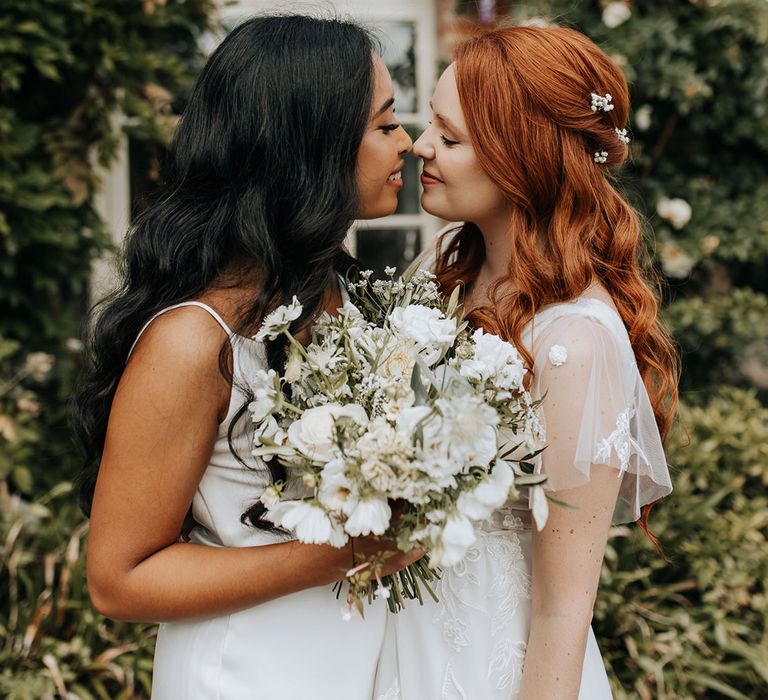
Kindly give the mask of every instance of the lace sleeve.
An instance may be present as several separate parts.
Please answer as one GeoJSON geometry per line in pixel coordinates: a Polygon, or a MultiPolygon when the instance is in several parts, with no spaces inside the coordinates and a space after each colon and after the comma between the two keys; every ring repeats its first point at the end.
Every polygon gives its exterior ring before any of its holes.
{"type": "MultiPolygon", "coordinates": [[[[534,398],[543,397],[542,414],[547,446],[541,456],[538,468],[549,476],[545,488],[551,491],[560,491],[581,486],[590,480],[591,465],[598,464],[614,467],[622,481],[613,517],[614,524],[638,519],[642,505],[667,495],[672,489],[665,457],[650,401],[639,373],[626,331],[618,318],[601,318],[597,315],[571,314],[556,318],[539,333],[534,346],[535,379],[531,388],[534,398]]],[[[616,315],[608,307],[602,313],[616,315]]]]}

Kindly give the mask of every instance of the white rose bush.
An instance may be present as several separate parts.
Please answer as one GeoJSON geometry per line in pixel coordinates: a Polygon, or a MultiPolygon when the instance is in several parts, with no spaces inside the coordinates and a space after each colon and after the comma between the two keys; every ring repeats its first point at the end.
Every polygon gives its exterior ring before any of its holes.
{"type": "MultiPolygon", "coordinates": [[[[268,520],[295,535],[299,541],[344,547],[352,537],[376,536],[393,540],[402,551],[423,547],[429,556],[390,577],[379,575],[387,552],[369,561],[355,562],[347,573],[349,606],[363,612],[363,600],[383,595],[394,613],[409,599],[422,600],[422,587],[434,598],[430,584],[442,568],[460,563],[475,540],[474,523],[485,519],[524,486],[543,496],[543,476],[534,473],[534,461],[543,448],[543,433],[538,416],[538,405],[524,388],[524,360],[512,345],[479,329],[469,334],[456,291],[449,300],[441,296],[433,274],[419,269],[410,277],[394,280],[394,270],[388,269],[388,279],[372,282],[370,270],[348,284],[349,298],[334,316],[324,313],[317,318],[306,348],[289,331],[290,320],[302,312],[296,299],[268,315],[256,338],[287,338],[287,358],[283,374],[262,370],[251,378],[254,400],[248,407],[255,426],[253,454],[265,460],[277,459],[286,468],[287,482],[273,484],[260,496],[268,520]],[[297,499],[294,484],[300,485],[307,497],[297,499]]],[[[539,508],[539,527],[547,515],[539,508]]]]}

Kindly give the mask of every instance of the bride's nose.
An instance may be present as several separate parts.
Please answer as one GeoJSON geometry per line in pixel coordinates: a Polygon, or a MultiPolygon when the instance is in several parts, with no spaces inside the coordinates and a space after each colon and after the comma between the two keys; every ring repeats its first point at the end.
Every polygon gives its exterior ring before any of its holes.
{"type": "Polygon", "coordinates": [[[413,154],[424,160],[433,160],[435,153],[434,146],[432,145],[428,135],[428,130],[425,130],[418,138],[413,145],[413,154]]]}

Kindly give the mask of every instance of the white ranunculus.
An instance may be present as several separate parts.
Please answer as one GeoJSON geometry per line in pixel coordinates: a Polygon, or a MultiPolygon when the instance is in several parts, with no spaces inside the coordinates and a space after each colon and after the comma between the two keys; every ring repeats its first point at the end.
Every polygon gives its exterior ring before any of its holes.
{"type": "Polygon", "coordinates": [[[374,495],[361,498],[350,515],[344,526],[347,533],[354,537],[372,534],[377,535],[383,535],[389,525],[392,513],[386,498],[374,495]]]}
{"type": "Polygon", "coordinates": [[[514,480],[514,472],[506,462],[500,460],[495,463],[492,473],[478,484],[472,491],[464,492],[458,497],[457,508],[461,514],[473,520],[482,520],[488,518],[494,510],[501,507],[507,500],[514,480]]]}
{"type": "Polygon", "coordinates": [[[622,24],[631,18],[632,13],[628,3],[620,1],[613,1],[608,3],[605,7],[602,14],[602,22],[609,28],[615,28],[622,24]]]}
{"type": "Polygon", "coordinates": [[[430,366],[436,362],[442,354],[444,350],[454,342],[458,331],[455,319],[445,317],[441,310],[418,305],[408,305],[410,306],[394,308],[389,317],[390,325],[399,335],[412,340],[418,344],[424,361],[430,366]]]}
{"type": "Polygon", "coordinates": [[[325,404],[318,407],[307,409],[302,415],[300,419],[291,424],[288,430],[289,443],[302,453],[311,459],[322,462],[326,462],[333,458],[335,443],[335,425],[338,420],[350,419],[361,426],[367,425],[368,418],[364,408],[357,404],[340,405],[336,404],[325,404]]]}
{"type": "Polygon", "coordinates": [[[289,304],[278,307],[264,318],[261,328],[254,337],[255,340],[262,341],[266,338],[273,340],[279,335],[288,329],[291,323],[301,315],[303,308],[296,296],[294,296],[289,304]]]}
{"type": "Polygon", "coordinates": [[[466,517],[460,514],[456,514],[448,517],[440,535],[438,547],[432,553],[430,557],[430,563],[443,567],[449,567],[459,563],[465,555],[468,549],[476,540],[476,535],[471,521],[466,517]]]}
{"type": "Polygon", "coordinates": [[[672,198],[662,197],[657,204],[657,212],[660,217],[670,222],[675,229],[680,230],[689,222],[692,216],[692,209],[689,203],[685,200],[681,198],[672,198]]]}
{"type": "Polygon", "coordinates": [[[331,544],[335,546],[343,546],[345,538],[339,525],[333,522],[323,508],[314,503],[296,500],[298,501],[281,501],[268,510],[267,518],[276,525],[293,532],[297,539],[302,542],[312,544],[331,544]]]}
{"type": "Polygon", "coordinates": [[[353,483],[346,477],[344,460],[339,458],[332,460],[325,465],[320,475],[320,485],[317,496],[319,502],[329,510],[347,515],[351,514],[358,502],[358,495],[353,483]]]}

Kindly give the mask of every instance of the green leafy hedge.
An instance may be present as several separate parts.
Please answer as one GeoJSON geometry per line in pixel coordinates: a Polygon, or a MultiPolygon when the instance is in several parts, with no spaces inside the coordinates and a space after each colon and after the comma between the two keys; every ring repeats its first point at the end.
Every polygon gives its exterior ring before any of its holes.
{"type": "Polygon", "coordinates": [[[52,378],[39,398],[46,408],[36,417],[44,437],[27,456],[15,453],[18,465],[35,479],[12,480],[13,487],[29,494],[36,481],[43,491],[78,469],[78,455],[72,444],[67,418],[68,407],[79,365],[76,342],[88,303],[87,293],[92,261],[109,247],[109,239],[91,203],[98,181],[95,164],[107,165],[113,159],[117,142],[112,115],[122,113],[134,137],[146,147],[167,142],[176,119],[169,105],[174,90],[182,90],[192,82],[200,60],[196,40],[208,25],[213,0],[12,0],[3,4],[0,27],[0,337],[21,342],[26,349],[52,353],[57,359],[52,378]]]}

